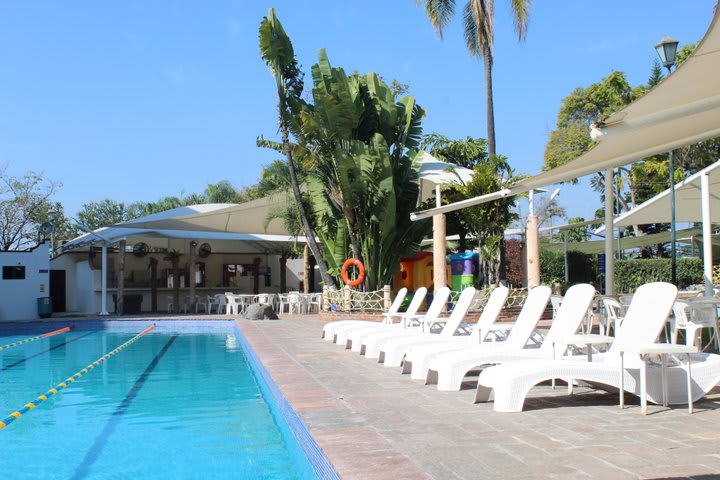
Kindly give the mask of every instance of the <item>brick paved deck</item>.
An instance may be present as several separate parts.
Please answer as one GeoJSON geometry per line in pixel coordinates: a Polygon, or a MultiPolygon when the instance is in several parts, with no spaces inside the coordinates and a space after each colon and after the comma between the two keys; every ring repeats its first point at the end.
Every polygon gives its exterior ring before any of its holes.
{"type": "Polygon", "coordinates": [[[651,405],[649,416],[640,415],[637,399],[630,399],[630,408],[619,410],[617,396],[580,388],[569,398],[564,388],[539,387],[534,389],[523,413],[506,414],[494,413],[491,404],[472,405],[471,400],[474,390],[440,392],[400,374],[398,368],[387,368],[320,338],[322,322],[318,317],[306,316],[283,316],[280,321],[256,321],[238,320],[238,324],[285,395],[303,419],[324,452],[344,479],[444,479],[517,478],[535,479],[594,478],[630,479],[635,478],[719,478],[720,468],[720,388],[716,388],[710,397],[697,403],[695,415],[689,415],[684,407],[666,408],[651,405]]]}

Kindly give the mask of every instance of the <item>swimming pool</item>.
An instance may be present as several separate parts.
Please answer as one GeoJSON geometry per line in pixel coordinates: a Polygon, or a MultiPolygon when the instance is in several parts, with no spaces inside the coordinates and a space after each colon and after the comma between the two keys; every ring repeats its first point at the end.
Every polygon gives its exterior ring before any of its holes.
{"type": "MultiPolygon", "coordinates": [[[[157,328],[0,431],[2,472],[12,472],[12,478],[146,478],[238,478],[283,479],[338,478],[303,426],[252,353],[242,348],[246,342],[232,322],[157,322],[157,328]]],[[[0,352],[0,419],[16,410],[128,340],[148,326],[149,322],[81,322],[76,322],[76,330],[0,352]]],[[[66,325],[35,324],[23,327],[0,325],[0,345],[66,325]]]]}

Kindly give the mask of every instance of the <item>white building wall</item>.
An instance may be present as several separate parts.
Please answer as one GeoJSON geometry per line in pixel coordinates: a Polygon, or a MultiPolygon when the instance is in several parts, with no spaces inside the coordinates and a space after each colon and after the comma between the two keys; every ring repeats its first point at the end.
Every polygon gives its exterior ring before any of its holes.
{"type": "Polygon", "coordinates": [[[26,251],[18,251],[0,252],[0,266],[25,266],[25,279],[19,279],[7,280],[0,276],[0,321],[8,321],[33,319],[38,318],[37,297],[50,297],[49,288],[49,247],[48,243],[42,243],[32,250],[26,251]]]}

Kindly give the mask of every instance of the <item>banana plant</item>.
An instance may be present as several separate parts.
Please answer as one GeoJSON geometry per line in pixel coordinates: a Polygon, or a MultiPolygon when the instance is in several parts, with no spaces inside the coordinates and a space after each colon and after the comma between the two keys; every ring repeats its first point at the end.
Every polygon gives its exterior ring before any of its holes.
{"type": "Polygon", "coordinates": [[[307,212],[302,202],[302,195],[296,171],[290,143],[290,128],[287,121],[291,117],[292,106],[299,101],[303,87],[303,79],[295,58],[293,46],[290,40],[276,16],[274,9],[270,9],[267,15],[260,24],[259,39],[261,56],[268,66],[276,82],[278,98],[279,121],[282,137],[283,149],[286,156],[293,191],[298,207],[302,224],[310,249],[317,262],[323,282],[330,287],[334,285],[334,278],[329,274],[328,269],[316,240],[315,232],[309,220],[307,212]]]}

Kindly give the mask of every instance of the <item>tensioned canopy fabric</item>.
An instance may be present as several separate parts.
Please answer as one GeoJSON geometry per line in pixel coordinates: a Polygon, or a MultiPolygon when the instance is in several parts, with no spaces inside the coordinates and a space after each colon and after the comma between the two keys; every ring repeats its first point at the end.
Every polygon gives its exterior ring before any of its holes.
{"type": "Polygon", "coordinates": [[[151,247],[160,248],[171,248],[186,253],[187,242],[178,240],[186,240],[191,239],[211,243],[214,251],[252,253],[277,252],[291,248],[296,243],[305,243],[305,237],[294,238],[287,235],[253,234],[178,230],[144,229],[117,227],[103,227],[69,241],[62,246],[62,251],[84,250],[94,246],[111,245],[123,240],[127,241],[129,245],[139,243],[144,243],[151,247]]]}
{"type": "Polygon", "coordinates": [[[707,32],[692,55],[659,85],[642,97],[605,120],[602,126],[600,141],[593,149],[564,165],[519,182],[508,189],[417,213],[412,214],[413,221],[424,218],[520,193],[624,165],[692,143],[720,136],[720,30],[719,23],[720,9],[716,9],[714,17],[707,32]]]}
{"type": "Polygon", "coordinates": [[[241,204],[210,204],[216,207],[184,214],[179,208],[116,225],[122,227],[147,229],[174,230],[239,233],[252,234],[289,235],[281,220],[277,219],[267,221],[268,214],[285,206],[292,200],[289,194],[277,194],[241,204]]]}
{"type": "MultiPolygon", "coordinates": [[[[692,175],[675,185],[675,214],[677,222],[702,222],[701,193],[701,178],[704,172],[709,176],[710,216],[712,223],[720,223],[720,161],[719,161],[692,175]]],[[[644,203],[617,217],[614,221],[614,226],[625,226],[655,223],[670,223],[670,189],[667,189],[644,203]]],[[[720,77],[716,80],[720,83],[720,77]]]]}
{"type": "MultiPolygon", "coordinates": [[[[670,231],[636,237],[624,237],[619,240],[620,246],[623,250],[638,248],[645,246],[666,243],[670,241],[670,231]]],[[[590,254],[599,254],[604,253],[604,240],[594,240],[596,241],[569,242],[567,247],[568,251],[575,251],[590,254]]],[[[701,241],[702,231],[699,227],[689,229],[677,230],[677,242],[688,244],[692,243],[699,244],[701,241]]],[[[542,249],[561,251],[565,248],[563,243],[553,243],[549,244],[541,245],[542,249]]],[[[720,239],[713,239],[714,243],[720,239]]]]}

